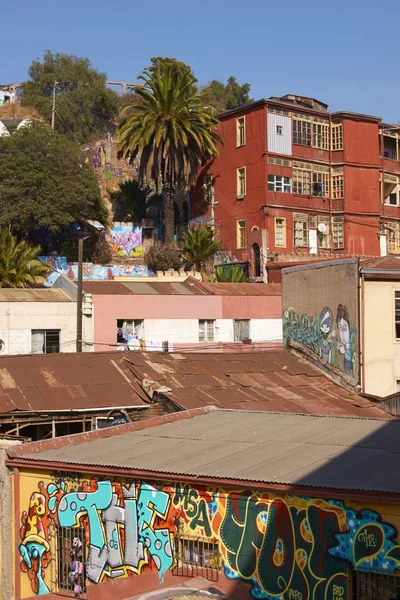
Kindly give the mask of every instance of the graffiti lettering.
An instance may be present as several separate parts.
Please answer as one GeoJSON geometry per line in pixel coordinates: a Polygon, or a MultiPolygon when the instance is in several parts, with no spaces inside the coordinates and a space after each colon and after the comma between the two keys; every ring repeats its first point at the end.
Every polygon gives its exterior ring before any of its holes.
{"type": "Polygon", "coordinates": [[[199,492],[188,485],[183,487],[179,484],[176,484],[174,497],[173,501],[174,505],[182,504],[186,518],[189,520],[189,526],[191,530],[201,529],[206,537],[211,537],[211,528],[207,504],[204,498],[201,498],[199,492]]]}

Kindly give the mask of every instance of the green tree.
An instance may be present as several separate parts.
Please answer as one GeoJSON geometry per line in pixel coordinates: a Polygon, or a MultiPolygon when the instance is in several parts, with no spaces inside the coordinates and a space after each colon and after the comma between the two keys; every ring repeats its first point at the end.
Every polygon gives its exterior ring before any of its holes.
{"type": "Polygon", "coordinates": [[[226,84],[221,81],[213,80],[207,85],[202,87],[201,91],[206,95],[216,108],[218,112],[221,112],[239,107],[247,104],[253,102],[253,99],[249,97],[250,87],[251,87],[249,83],[239,84],[234,76],[230,76],[226,84]]]}
{"type": "Polygon", "coordinates": [[[242,283],[248,282],[249,281],[245,274],[245,273],[241,267],[236,265],[227,269],[220,266],[215,268],[215,274],[217,282],[242,283]]]}
{"type": "Polygon", "coordinates": [[[176,74],[180,75],[185,73],[189,73],[193,75],[192,71],[190,66],[185,63],[174,58],[158,56],[151,58],[151,65],[148,69],[150,73],[154,73],[157,71],[161,70],[167,66],[170,70],[176,74]]]}
{"type": "Polygon", "coordinates": [[[13,230],[29,236],[33,239],[40,228],[45,228],[56,232],[75,222],[84,222],[91,219],[107,224],[108,213],[101,197],[97,179],[91,167],[84,163],[84,154],[72,143],[56,132],[52,131],[48,125],[38,122],[20,129],[8,137],[0,137],[0,225],[11,225],[13,230]]]}
{"type": "Polygon", "coordinates": [[[53,53],[48,50],[44,53],[43,61],[37,60],[33,61],[29,69],[29,80],[23,85],[22,105],[36,109],[41,116],[50,122],[52,109],[53,86],[56,81],[56,109],[55,126],[56,130],[64,134],[77,143],[85,143],[101,136],[106,132],[115,129],[113,121],[117,114],[119,101],[117,94],[106,86],[106,75],[95,70],[88,59],[61,53],[53,53]]]}
{"type": "Polygon", "coordinates": [[[168,244],[163,244],[157,243],[146,251],[144,258],[144,263],[155,271],[167,271],[171,269],[179,270],[182,265],[180,250],[176,247],[174,243],[168,244]]]}
{"type": "Polygon", "coordinates": [[[189,267],[193,266],[199,271],[203,273],[207,272],[210,261],[221,248],[220,240],[214,240],[214,234],[211,228],[201,223],[197,228],[190,229],[184,233],[180,245],[183,259],[189,267]]]}
{"type": "Polygon", "coordinates": [[[165,234],[164,238],[167,245],[173,241],[174,233],[174,195],[177,187],[194,185],[202,162],[217,153],[220,139],[215,131],[218,121],[212,114],[204,94],[198,94],[195,87],[196,80],[191,72],[180,73],[168,64],[161,64],[153,73],[147,68],[139,78],[144,82],[144,86],[134,86],[133,91],[140,98],[122,110],[122,118],[117,130],[119,145],[119,157],[125,157],[132,162],[138,159],[139,163],[138,182],[143,187],[154,185],[157,192],[163,191],[165,198],[164,214],[165,234]]]}
{"type": "Polygon", "coordinates": [[[10,227],[0,227],[0,287],[13,288],[19,288],[36,287],[45,281],[45,274],[49,271],[49,267],[41,262],[38,258],[40,250],[40,246],[33,247],[24,241],[18,243],[17,239],[12,233],[10,227]]]}

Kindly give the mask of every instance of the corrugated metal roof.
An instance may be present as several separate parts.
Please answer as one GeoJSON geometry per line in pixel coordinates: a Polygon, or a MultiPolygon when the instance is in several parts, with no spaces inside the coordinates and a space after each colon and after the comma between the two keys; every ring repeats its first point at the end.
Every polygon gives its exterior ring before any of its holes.
{"type": "Polygon", "coordinates": [[[27,289],[20,289],[0,288],[0,302],[73,302],[73,300],[60,289],[52,288],[41,289],[43,288],[27,289]]]}
{"type": "Polygon", "coordinates": [[[210,295],[233,296],[281,296],[282,293],[280,284],[247,283],[240,284],[230,283],[208,283],[200,282],[193,277],[189,277],[185,282],[151,282],[87,281],[83,281],[83,289],[85,293],[90,293],[94,295],[210,295]]]}
{"type": "Polygon", "coordinates": [[[21,356],[9,356],[0,358],[0,415],[14,411],[53,411],[110,407],[135,406],[145,404],[141,398],[146,396],[136,382],[121,355],[115,353],[48,354],[21,356]]]}
{"type": "Polygon", "coordinates": [[[25,454],[23,447],[18,453],[20,458],[35,461],[61,462],[70,465],[100,466],[140,470],[163,474],[270,483],[341,489],[400,493],[400,479],[397,475],[400,456],[400,420],[367,419],[229,410],[214,410],[208,413],[133,431],[124,426],[102,438],[85,440],[81,443],[25,454]]]}
{"type": "Polygon", "coordinates": [[[309,414],[390,418],[388,414],[376,406],[374,402],[349,391],[335,384],[314,367],[289,352],[281,349],[262,352],[205,354],[191,353],[184,354],[174,353],[125,353],[124,358],[132,367],[132,373],[140,383],[144,378],[171,389],[164,394],[181,407],[187,409],[215,405],[221,408],[266,411],[294,412],[309,414]]]}

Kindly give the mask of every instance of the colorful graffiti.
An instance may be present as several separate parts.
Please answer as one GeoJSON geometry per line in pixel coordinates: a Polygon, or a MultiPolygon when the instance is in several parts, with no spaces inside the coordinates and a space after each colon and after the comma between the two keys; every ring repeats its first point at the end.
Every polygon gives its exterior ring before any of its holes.
{"type": "Polygon", "coordinates": [[[332,310],[327,306],[322,309],[320,315],[312,317],[306,314],[298,315],[292,306],[285,310],[283,316],[283,334],[284,344],[287,349],[291,341],[293,340],[307,347],[315,354],[321,357],[323,361],[341,370],[354,379],[358,379],[358,354],[356,329],[352,324],[346,305],[338,304],[335,318],[332,310]]]}
{"type": "Polygon", "coordinates": [[[115,227],[110,231],[111,243],[111,250],[114,255],[130,257],[142,256],[142,227],[135,227],[131,225],[120,225],[115,227]]]}
{"type": "MultiPolygon", "coordinates": [[[[258,494],[246,490],[231,492],[221,489],[195,488],[187,484],[159,485],[136,481],[86,480],[68,474],[67,480],[73,483],[71,490],[58,475],[54,483],[39,483],[39,491],[32,492],[28,511],[22,514],[20,554],[22,571],[28,575],[33,593],[40,595],[49,592],[47,569],[55,549],[51,536],[51,525],[74,528],[83,527],[88,550],[86,561],[87,580],[93,585],[106,580],[137,575],[147,571],[157,571],[160,578],[177,564],[175,538],[182,539],[191,535],[197,540],[218,540],[218,553],[214,568],[220,565],[228,579],[244,579],[251,584],[251,593],[254,598],[273,600],[347,600],[347,576],[349,567],[365,570],[394,571],[400,567],[400,548],[395,541],[397,533],[393,526],[382,521],[379,514],[371,510],[356,511],[346,508],[342,502],[293,496],[280,496],[269,492],[258,494]]],[[[82,540],[74,539],[74,543],[82,546],[82,540]]]]}

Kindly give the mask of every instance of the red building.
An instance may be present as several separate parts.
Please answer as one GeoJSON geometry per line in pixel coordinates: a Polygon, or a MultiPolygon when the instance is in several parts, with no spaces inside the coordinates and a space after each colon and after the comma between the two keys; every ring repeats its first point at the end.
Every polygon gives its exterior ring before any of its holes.
{"type": "Polygon", "coordinates": [[[350,255],[375,256],[400,252],[399,178],[400,174],[399,126],[384,125],[378,117],[345,112],[329,112],[326,104],[311,98],[288,95],[281,98],[264,99],[225,113],[221,117],[220,134],[224,143],[218,156],[205,167],[192,194],[191,202],[194,218],[204,218],[214,224],[217,236],[222,242],[228,261],[248,261],[251,266],[251,276],[264,276],[263,265],[273,262],[301,261],[350,255]]]}

